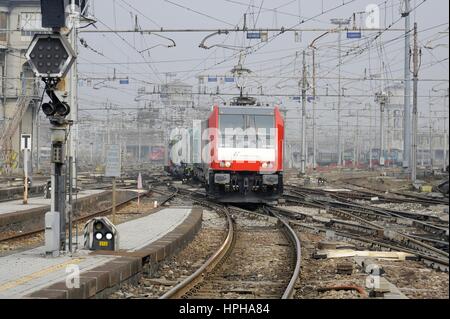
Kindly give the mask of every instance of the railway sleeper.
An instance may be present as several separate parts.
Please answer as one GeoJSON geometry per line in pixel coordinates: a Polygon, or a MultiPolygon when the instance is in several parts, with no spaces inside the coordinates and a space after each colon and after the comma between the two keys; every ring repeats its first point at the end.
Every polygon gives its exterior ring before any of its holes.
{"type": "MultiPolygon", "coordinates": [[[[388,243],[377,242],[367,238],[362,237],[360,238],[352,234],[339,233],[334,233],[334,239],[341,241],[354,243],[358,247],[365,247],[374,250],[399,250],[400,247],[393,246],[388,243]]],[[[449,268],[448,261],[446,263],[441,255],[437,257],[423,255],[422,251],[411,247],[405,248],[403,250],[411,253],[416,255],[415,259],[420,260],[427,266],[436,270],[444,271],[445,272],[449,272],[449,268]],[[416,254],[414,251],[416,249],[416,254]],[[410,250],[412,248],[413,251],[410,250]]],[[[304,230],[315,234],[324,233],[328,230],[316,225],[310,225],[299,223],[295,223],[293,224],[304,230]]],[[[424,252],[428,253],[430,252],[425,250],[424,252]]],[[[421,250],[424,248],[420,246],[421,250]]],[[[394,243],[398,245],[395,241],[394,243]]]]}
{"type": "Polygon", "coordinates": [[[413,224],[413,226],[426,231],[435,235],[437,235],[442,239],[446,241],[450,240],[449,239],[449,230],[438,227],[420,222],[414,221],[413,224]]]}

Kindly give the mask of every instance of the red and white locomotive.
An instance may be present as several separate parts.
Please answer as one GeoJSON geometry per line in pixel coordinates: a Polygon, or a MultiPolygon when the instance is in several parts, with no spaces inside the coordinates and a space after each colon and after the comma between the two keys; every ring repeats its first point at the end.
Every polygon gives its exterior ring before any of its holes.
{"type": "MultiPolygon", "coordinates": [[[[271,107],[248,105],[241,103],[240,105],[228,106],[214,106],[207,120],[201,122],[201,129],[196,131],[202,131],[201,146],[202,151],[201,162],[193,165],[194,175],[205,183],[207,195],[222,202],[239,203],[263,203],[276,201],[283,194],[283,168],[284,122],[278,107],[271,107]]],[[[193,144],[199,143],[194,136],[193,144]]]]}

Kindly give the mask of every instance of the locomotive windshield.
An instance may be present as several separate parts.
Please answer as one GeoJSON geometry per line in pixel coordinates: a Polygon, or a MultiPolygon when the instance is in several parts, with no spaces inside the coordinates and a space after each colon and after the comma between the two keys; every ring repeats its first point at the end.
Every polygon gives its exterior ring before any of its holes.
{"type": "Polygon", "coordinates": [[[275,131],[274,116],[272,115],[235,114],[221,114],[219,117],[220,147],[231,148],[274,148],[275,142],[275,131]]]}

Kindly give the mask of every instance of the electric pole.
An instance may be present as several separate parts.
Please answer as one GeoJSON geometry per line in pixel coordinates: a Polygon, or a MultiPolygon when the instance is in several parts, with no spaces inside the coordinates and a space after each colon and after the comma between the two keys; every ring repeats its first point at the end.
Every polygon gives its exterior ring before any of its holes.
{"type": "Polygon", "coordinates": [[[372,169],[372,147],[373,149],[372,142],[372,115],[371,108],[370,104],[368,105],[369,109],[369,168],[372,169]]]}
{"type": "Polygon", "coordinates": [[[339,31],[339,46],[338,50],[339,58],[338,65],[339,63],[338,70],[338,108],[337,112],[338,122],[338,167],[342,165],[342,150],[341,121],[341,63],[342,65],[341,48],[342,36],[340,30],[339,31]]]}
{"type": "MultiPolygon", "coordinates": [[[[387,117],[387,121],[386,140],[387,160],[388,160],[387,166],[389,166],[389,158],[391,157],[392,160],[392,131],[393,131],[391,127],[391,114],[388,107],[387,111],[386,109],[387,117]]],[[[391,162],[391,166],[393,165],[391,162]]]]}
{"type": "Polygon", "coordinates": [[[360,154],[360,137],[359,118],[359,110],[357,110],[357,119],[356,134],[356,138],[355,157],[355,161],[354,166],[357,168],[359,162],[360,154]]]}
{"type": "Polygon", "coordinates": [[[330,33],[330,31],[327,31],[321,35],[313,40],[309,46],[312,50],[313,68],[313,170],[316,170],[317,166],[316,151],[317,153],[316,122],[316,100],[317,96],[316,79],[316,51],[315,42],[326,35],[330,33]]]}
{"type": "Polygon", "coordinates": [[[403,128],[403,167],[406,168],[411,167],[412,162],[411,157],[411,126],[410,103],[411,90],[410,77],[410,0],[405,0],[405,10],[402,15],[405,19],[405,36],[404,69],[404,105],[403,128]]]}
{"type": "Polygon", "coordinates": [[[385,103],[384,101],[380,101],[380,158],[379,163],[380,161],[380,166],[384,166],[385,165],[384,150],[385,152],[384,141],[384,115],[385,103]]]}
{"type": "Polygon", "coordinates": [[[306,51],[303,51],[303,63],[302,86],[302,119],[301,117],[302,125],[302,136],[301,143],[302,147],[301,156],[301,174],[305,174],[306,170],[306,124],[305,126],[306,120],[305,122],[306,116],[306,91],[307,87],[306,70],[306,51]]]}
{"type": "Polygon", "coordinates": [[[338,152],[338,166],[342,166],[343,162],[342,150],[341,123],[341,75],[342,55],[341,51],[342,39],[342,35],[341,33],[343,25],[347,25],[350,23],[350,19],[332,19],[331,22],[339,26],[338,35],[339,33],[338,40],[338,107],[337,111],[338,131],[338,146],[337,144],[338,152]]]}
{"type": "MultiPolygon", "coordinates": [[[[70,170],[71,171],[72,185],[76,190],[77,186],[77,156],[78,130],[78,78],[77,63],[76,60],[73,64],[68,77],[69,81],[69,99],[71,107],[71,113],[68,119],[73,122],[68,139],[68,157],[72,158],[70,170]]],[[[70,0],[70,8],[69,21],[70,33],[68,38],[74,52],[76,57],[78,53],[77,46],[77,37],[80,20],[80,12],[77,12],[75,0],[70,0]]]]}
{"type": "Polygon", "coordinates": [[[312,51],[312,55],[313,63],[312,61],[313,67],[313,107],[313,135],[312,139],[313,149],[313,170],[315,171],[317,166],[316,155],[316,74],[315,53],[315,49],[314,47],[312,51]]]}
{"type": "Polygon", "coordinates": [[[417,140],[418,118],[418,84],[419,62],[419,53],[417,34],[417,22],[414,25],[414,37],[413,60],[413,93],[412,128],[412,150],[411,159],[412,163],[411,176],[411,181],[415,182],[417,178],[417,140]]]}
{"type": "Polygon", "coordinates": [[[433,167],[433,152],[432,139],[433,141],[432,132],[432,107],[431,92],[430,90],[429,97],[429,158],[430,168],[432,171],[433,167]]]}
{"type": "Polygon", "coordinates": [[[106,106],[107,110],[107,143],[108,145],[111,144],[111,138],[110,125],[111,127],[110,118],[110,110],[112,106],[108,101],[106,106]]]}
{"type": "Polygon", "coordinates": [[[448,136],[447,127],[448,117],[444,117],[444,140],[443,159],[443,170],[445,173],[447,166],[447,158],[448,140],[448,136]]]}

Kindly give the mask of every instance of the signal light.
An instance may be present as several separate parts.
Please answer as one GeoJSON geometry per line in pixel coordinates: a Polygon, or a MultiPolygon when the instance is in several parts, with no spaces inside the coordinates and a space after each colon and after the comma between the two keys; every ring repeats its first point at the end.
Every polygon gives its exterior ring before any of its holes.
{"type": "Polygon", "coordinates": [[[73,50],[65,37],[59,34],[36,34],[33,39],[26,53],[26,57],[36,76],[46,78],[62,78],[67,73],[75,59],[75,54],[73,50]]]}
{"type": "Polygon", "coordinates": [[[55,113],[55,109],[53,105],[53,103],[43,103],[42,106],[42,110],[46,116],[53,116],[55,113]]]}
{"type": "Polygon", "coordinates": [[[68,115],[70,113],[70,109],[69,105],[65,102],[61,102],[56,105],[55,110],[56,114],[57,114],[64,117],[68,115]]]}
{"type": "Polygon", "coordinates": [[[47,103],[43,103],[42,106],[42,110],[46,116],[51,116],[58,115],[63,117],[67,116],[70,112],[70,108],[68,104],[66,102],[52,103],[54,102],[49,102],[47,103]]]}
{"type": "Polygon", "coordinates": [[[92,250],[117,250],[119,247],[119,235],[115,226],[105,217],[99,217],[91,219],[85,226],[84,233],[85,240],[84,244],[85,248],[92,250]]]}
{"type": "Polygon", "coordinates": [[[103,224],[101,222],[97,222],[95,225],[95,229],[98,230],[102,229],[103,228],[103,224]]]}
{"type": "Polygon", "coordinates": [[[67,1],[61,0],[41,0],[42,23],[42,27],[49,28],[57,28],[65,26],[65,2],[67,1]]]}

